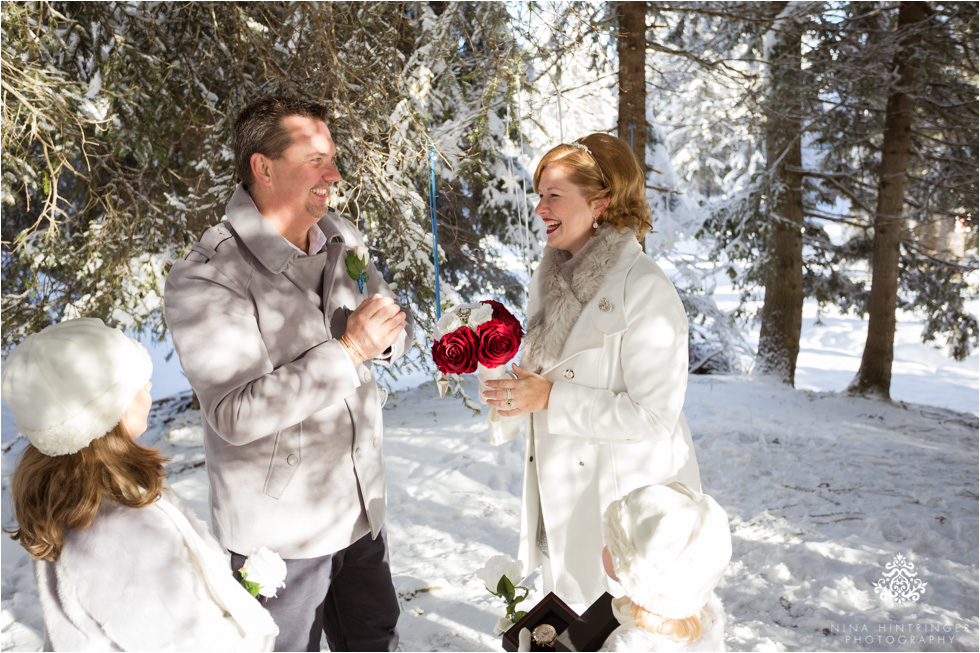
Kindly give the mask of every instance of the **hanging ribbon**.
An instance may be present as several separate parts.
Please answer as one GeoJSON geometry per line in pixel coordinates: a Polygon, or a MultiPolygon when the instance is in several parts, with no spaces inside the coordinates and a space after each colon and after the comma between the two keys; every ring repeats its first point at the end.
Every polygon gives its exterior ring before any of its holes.
{"type": "Polygon", "coordinates": [[[434,166],[434,147],[430,144],[428,147],[428,160],[430,171],[429,194],[430,212],[432,223],[433,249],[436,307],[436,313],[437,321],[441,316],[441,299],[439,273],[438,236],[436,205],[436,180],[434,166]]]}
{"type": "MultiPolygon", "coordinates": [[[[429,143],[428,148],[428,162],[430,171],[429,188],[429,207],[432,223],[433,246],[434,278],[436,305],[436,313],[437,321],[441,316],[441,299],[439,273],[438,234],[436,204],[436,180],[434,166],[434,147],[429,143]]],[[[440,398],[444,397],[449,387],[449,381],[445,374],[440,371],[437,378],[436,383],[439,392],[440,398]]]]}

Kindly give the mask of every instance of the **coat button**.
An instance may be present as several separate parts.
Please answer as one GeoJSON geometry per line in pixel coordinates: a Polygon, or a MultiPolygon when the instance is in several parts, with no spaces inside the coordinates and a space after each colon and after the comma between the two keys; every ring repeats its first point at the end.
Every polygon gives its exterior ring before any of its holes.
{"type": "Polygon", "coordinates": [[[586,464],[582,461],[580,461],[579,464],[580,466],[584,466],[586,464]]]}
{"type": "Polygon", "coordinates": [[[569,380],[574,378],[574,371],[571,369],[566,369],[564,373],[564,377],[569,380]]]}
{"type": "Polygon", "coordinates": [[[293,466],[299,463],[300,459],[298,455],[294,454],[290,454],[286,459],[287,465],[293,466]]]}
{"type": "Polygon", "coordinates": [[[378,448],[379,446],[379,440],[376,436],[372,441],[372,445],[374,448],[378,448]]]}
{"type": "Polygon", "coordinates": [[[365,370],[362,375],[362,381],[367,382],[371,381],[372,376],[370,371],[365,370]]]}
{"type": "Polygon", "coordinates": [[[534,457],[533,455],[529,457],[529,462],[533,462],[534,461],[534,457]]]}
{"type": "Polygon", "coordinates": [[[354,452],[354,454],[355,458],[359,458],[361,454],[361,448],[359,447],[357,447],[354,452]]]}

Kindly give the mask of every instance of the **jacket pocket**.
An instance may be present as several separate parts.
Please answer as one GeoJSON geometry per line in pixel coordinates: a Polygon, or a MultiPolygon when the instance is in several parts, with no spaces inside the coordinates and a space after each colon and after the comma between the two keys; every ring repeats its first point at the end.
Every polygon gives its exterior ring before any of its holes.
{"type": "Polygon", "coordinates": [[[302,423],[278,432],[263,491],[272,498],[279,499],[302,462],[301,438],[302,432],[302,423]]]}

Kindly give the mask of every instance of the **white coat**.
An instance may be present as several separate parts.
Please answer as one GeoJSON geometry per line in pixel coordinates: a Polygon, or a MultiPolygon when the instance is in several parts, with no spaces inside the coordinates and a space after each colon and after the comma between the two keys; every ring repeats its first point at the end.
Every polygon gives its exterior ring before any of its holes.
{"type": "Polygon", "coordinates": [[[144,508],[132,508],[104,499],[92,524],[85,530],[67,530],[63,550],[56,561],[34,560],[34,569],[46,631],[45,650],[64,651],[271,651],[278,630],[269,613],[234,580],[227,558],[204,524],[167,488],[157,502],[144,508]]]}
{"type": "MultiPolygon", "coordinates": [[[[518,420],[491,416],[491,441],[500,443],[515,435],[522,421],[527,434],[519,555],[528,573],[541,562],[556,594],[570,604],[589,605],[606,590],[617,597],[623,590],[604,573],[601,562],[603,513],[610,503],[640,486],[678,481],[700,490],[700,478],[691,436],[682,412],[687,381],[688,353],[687,319],[684,308],[670,280],[631,236],[627,238],[594,296],[586,303],[570,330],[558,360],[540,373],[553,384],[547,409],[518,420]],[[549,557],[541,556],[537,545],[539,520],[543,520],[549,557]]],[[[529,289],[528,316],[549,308],[541,305],[541,266],[534,272],[529,289]]]]}

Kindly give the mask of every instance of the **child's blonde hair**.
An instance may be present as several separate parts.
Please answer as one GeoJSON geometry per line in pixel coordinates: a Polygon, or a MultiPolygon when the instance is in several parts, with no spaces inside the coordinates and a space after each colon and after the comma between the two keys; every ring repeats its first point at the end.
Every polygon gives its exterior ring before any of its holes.
{"type": "Polygon", "coordinates": [[[633,619],[638,627],[651,633],[658,634],[679,643],[691,643],[701,638],[701,624],[700,613],[686,618],[676,619],[668,618],[650,611],[632,602],[629,598],[624,596],[616,600],[620,602],[617,606],[623,614],[633,619]]]}

